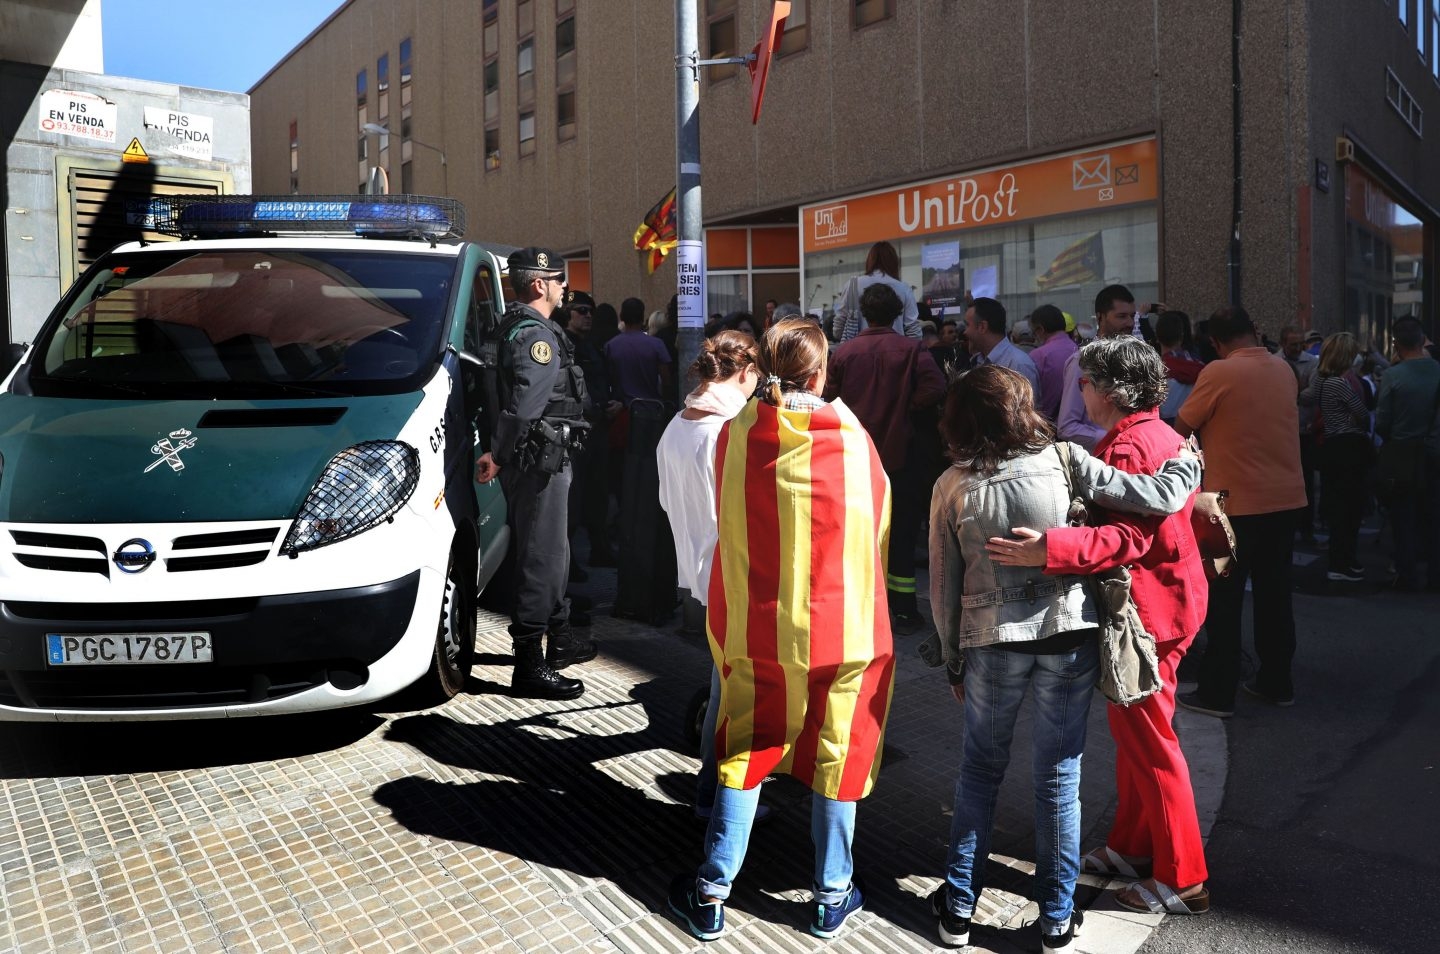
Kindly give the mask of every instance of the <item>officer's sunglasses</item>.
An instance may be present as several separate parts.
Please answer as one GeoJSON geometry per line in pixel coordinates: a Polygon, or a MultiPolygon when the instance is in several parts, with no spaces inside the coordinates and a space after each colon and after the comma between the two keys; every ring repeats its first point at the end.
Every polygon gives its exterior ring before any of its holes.
{"type": "Polygon", "coordinates": [[[571,306],[569,310],[577,314],[585,314],[587,315],[592,313],[592,308],[588,306],[579,305],[581,306],[571,306]]]}

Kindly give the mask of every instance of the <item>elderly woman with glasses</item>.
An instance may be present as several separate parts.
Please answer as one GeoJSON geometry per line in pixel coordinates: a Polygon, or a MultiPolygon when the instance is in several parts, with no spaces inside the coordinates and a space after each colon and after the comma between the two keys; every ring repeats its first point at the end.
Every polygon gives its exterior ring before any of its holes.
{"type": "MultiPolygon", "coordinates": [[[[1141,622],[1155,640],[1163,690],[1129,706],[1108,705],[1109,725],[1116,744],[1117,812],[1106,843],[1082,857],[1083,872],[1137,881],[1117,895],[1117,903],[1134,910],[1194,915],[1208,911],[1207,870],[1187,764],[1173,728],[1177,668],[1203,621],[1208,599],[1208,585],[1190,523],[1191,502],[1178,513],[1165,517],[1142,517],[1096,508],[1097,526],[1015,530],[1016,539],[998,537],[988,544],[992,561],[1007,566],[1040,566],[1060,580],[1124,565],[1130,566],[1132,594],[1141,622]]],[[[1181,454],[1182,440],[1157,414],[1166,394],[1166,367],[1153,348],[1140,339],[1127,336],[1094,341],[1079,351],[1080,387],[1089,419],[1108,430],[1095,449],[1096,456],[1122,470],[1138,474],[1152,473],[1181,454]]]]}

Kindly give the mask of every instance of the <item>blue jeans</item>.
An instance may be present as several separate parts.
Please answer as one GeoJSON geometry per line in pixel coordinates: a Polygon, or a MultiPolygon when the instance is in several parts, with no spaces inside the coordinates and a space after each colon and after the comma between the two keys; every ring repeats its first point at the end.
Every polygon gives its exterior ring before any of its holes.
{"type": "Polygon", "coordinates": [[[1035,806],[1036,895],[1045,935],[1063,932],[1072,914],[1074,889],[1079,871],[1079,782],[1090,701],[1097,677],[1098,657],[1094,639],[1070,654],[1031,655],[990,646],[965,649],[965,711],[964,758],[956,785],[950,847],[946,870],[952,914],[971,918],[983,886],[998,790],[1008,766],[1015,720],[1028,686],[1034,688],[1033,775],[1035,806]]]}
{"type": "Polygon", "coordinates": [[[718,773],[715,750],[715,735],[721,696],[719,668],[712,665],[710,685],[710,694],[701,732],[701,749],[700,756],[701,764],[697,777],[697,794],[695,803],[697,807],[708,807],[714,805],[718,783],[718,773]]]}
{"type": "MultiPolygon", "coordinates": [[[[760,794],[759,785],[745,791],[719,785],[705,842],[705,859],[698,870],[697,889],[700,895],[721,900],[728,899],[734,879],[738,876],[746,853],[760,794]]],[[[842,802],[811,793],[811,832],[815,853],[812,890],[818,903],[837,904],[844,899],[850,888],[853,872],[852,845],[856,807],[856,802],[842,802]]]]}

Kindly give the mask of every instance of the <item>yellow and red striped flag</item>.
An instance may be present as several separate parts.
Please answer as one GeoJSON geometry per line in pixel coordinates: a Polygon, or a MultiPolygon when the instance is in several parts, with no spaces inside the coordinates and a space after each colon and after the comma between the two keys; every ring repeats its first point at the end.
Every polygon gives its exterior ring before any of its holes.
{"type": "Polygon", "coordinates": [[[1102,281],[1105,269],[1103,237],[1098,231],[1071,243],[1052,262],[1046,272],[1036,277],[1036,286],[1043,290],[1047,289],[1102,281]]]}
{"type": "Polygon", "coordinates": [[[672,188],[646,215],[634,235],[633,241],[635,249],[648,253],[646,257],[647,272],[653,274],[665,257],[678,243],[678,229],[676,213],[676,189],[672,188]]]}
{"type": "Polygon", "coordinates": [[[707,624],[712,652],[721,675],[721,697],[715,742],[721,784],[731,788],[751,789],[772,772],[786,772],[826,797],[852,802],[868,794],[878,772],[893,681],[894,659],[886,596],[884,559],[889,533],[890,487],[874,446],[855,414],[838,401],[812,411],[779,408],[754,399],[722,431],[716,451],[716,486],[719,538],[710,586],[707,624]]]}

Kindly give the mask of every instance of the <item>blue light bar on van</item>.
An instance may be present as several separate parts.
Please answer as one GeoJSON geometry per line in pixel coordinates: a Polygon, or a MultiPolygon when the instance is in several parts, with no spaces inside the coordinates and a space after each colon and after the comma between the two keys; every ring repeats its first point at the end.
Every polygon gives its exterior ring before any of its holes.
{"type": "Polygon", "coordinates": [[[246,196],[203,194],[152,197],[148,203],[156,232],[186,238],[209,238],[300,233],[376,237],[439,239],[464,235],[465,208],[455,199],[425,196],[385,195],[357,198],[349,196],[246,196]]]}

